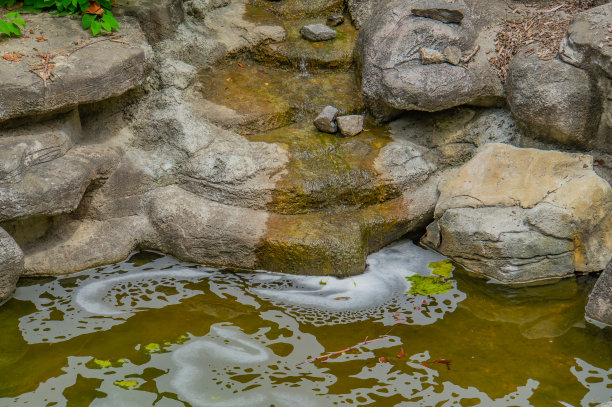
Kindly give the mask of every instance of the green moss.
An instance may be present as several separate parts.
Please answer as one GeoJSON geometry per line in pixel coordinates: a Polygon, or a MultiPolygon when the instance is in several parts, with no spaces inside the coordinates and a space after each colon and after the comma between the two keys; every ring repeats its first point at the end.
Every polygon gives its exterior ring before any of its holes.
{"type": "Polygon", "coordinates": [[[428,267],[432,269],[432,273],[439,276],[447,278],[451,277],[454,267],[450,260],[444,260],[442,261],[429,263],[428,267]]]}
{"type": "Polygon", "coordinates": [[[450,291],[452,288],[452,282],[445,279],[439,276],[435,275],[424,277],[419,274],[405,278],[412,283],[409,293],[412,295],[428,295],[441,294],[450,291]]]}
{"type": "Polygon", "coordinates": [[[115,385],[122,388],[129,389],[130,389],[137,386],[138,384],[138,382],[134,380],[116,380],[118,381],[114,381],[114,385],[115,385]]]}

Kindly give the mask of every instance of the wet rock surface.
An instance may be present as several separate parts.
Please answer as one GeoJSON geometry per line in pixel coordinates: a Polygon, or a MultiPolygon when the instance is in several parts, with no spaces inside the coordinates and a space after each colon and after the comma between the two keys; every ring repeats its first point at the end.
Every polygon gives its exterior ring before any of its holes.
{"type": "Polygon", "coordinates": [[[598,279],[590,295],[586,308],[586,316],[595,320],[609,325],[612,325],[612,259],[610,261],[598,279]]]}
{"type": "Polygon", "coordinates": [[[364,117],[361,115],[350,115],[346,116],[341,116],[337,118],[338,128],[342,136],[347,137],[351,137],[356,135],[363,131],[364,125],[364,117]]]}
{"type": "Polygon", "coordinates": [[[10,298],[16,286],[19,277],[23,271],[23,252],[13,239],[4,229],[0,228],[0,305],[10,298]]]}
{"type": "Polygon", "coordinates": [[[336,118],[338,114],[338,109],[332,106],[327,105],[315,119],[314,122],[315,127],[320,131],[332,134],[336,133],[338,130],[338,123],[336,122],[336,118]]]}

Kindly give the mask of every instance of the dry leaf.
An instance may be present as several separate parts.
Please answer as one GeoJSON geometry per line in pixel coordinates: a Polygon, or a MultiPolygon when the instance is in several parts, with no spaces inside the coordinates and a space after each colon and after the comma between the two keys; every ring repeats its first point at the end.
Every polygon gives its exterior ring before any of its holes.
{"type": "Polygon", "coordinates": [[[2,57],[4,59],[11,62],[18,62],[22,60],[22,56],[17,53],[13,52],[9,53],[5,53],[2,57]]]}
{"type": "Polygon", "coordinates": [[[36,41],[38,42],[42,42],[47,41],[49,40],[45,38],[42,36],[38,36],[37,38],[36,36],[36,41]]]}
{"type": "Polygon", "coordinates": [[[102,9],[100,5],[95,1],[90,1],[89,6],[84,12],[85,14],[100,15],[104,13],[104,9],[102,9]]]}

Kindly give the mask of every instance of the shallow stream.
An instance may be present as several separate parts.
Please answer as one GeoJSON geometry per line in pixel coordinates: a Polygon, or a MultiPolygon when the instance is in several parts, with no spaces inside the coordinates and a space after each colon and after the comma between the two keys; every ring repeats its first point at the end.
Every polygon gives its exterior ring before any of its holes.
{"type": "Polygon", "coordinates": [[[597,328],[584,320],[585,299],[594,278],[568,279],[553,285],[517,290],[496,286],[468,276],[459,269],[453,269],[450,292],[431,295],[409,294],[411,285],[404,277],[432,275],[432,263],[444,261],[443,256],[402,240],[369,257],[367,273],[347,279],[256,273],[214,269],[186,263],[152,252],[137,252],[123,263],[90,270],[67,277],[22,281],[14,298],[0,309],[0,406],[330,406],[334,405],[419,406],[590,406],[608,400],[612,392],[612,330],[597,328]],[[354,349],[314,361],[309,359],[357,345],[367,339],[376,341],[354,349]]]}

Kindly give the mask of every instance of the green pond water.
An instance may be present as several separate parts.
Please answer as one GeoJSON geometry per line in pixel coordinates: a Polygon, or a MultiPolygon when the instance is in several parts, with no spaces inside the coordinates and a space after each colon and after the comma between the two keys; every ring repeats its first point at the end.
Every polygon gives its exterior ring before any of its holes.
{"type": "Polygon", "coordinates": [[[441,255],[419,247],[408,241],[400,241],[369,257],[366,274],[346,279],[255,273],[210,268],[186,263],[152,252],[138,252],[125,262],[60,278],[23,279],[13,299],[0,308],[0,406],[332,406],[336,405],[413,406],[590,406],[609,400],[612,394],[612,330],[598,328],[584,320],[584,304],[595,277],[580,277],[545,286],[515,289],[493,285],[451,268],[441,255]],[[425,296],[414,291],[414,276],[430,276],[434,271],[449,278],[450,291],[425,296]],[[376,341],[314,362],[309,359],[357,345],[367,339],[376,341]]]}

